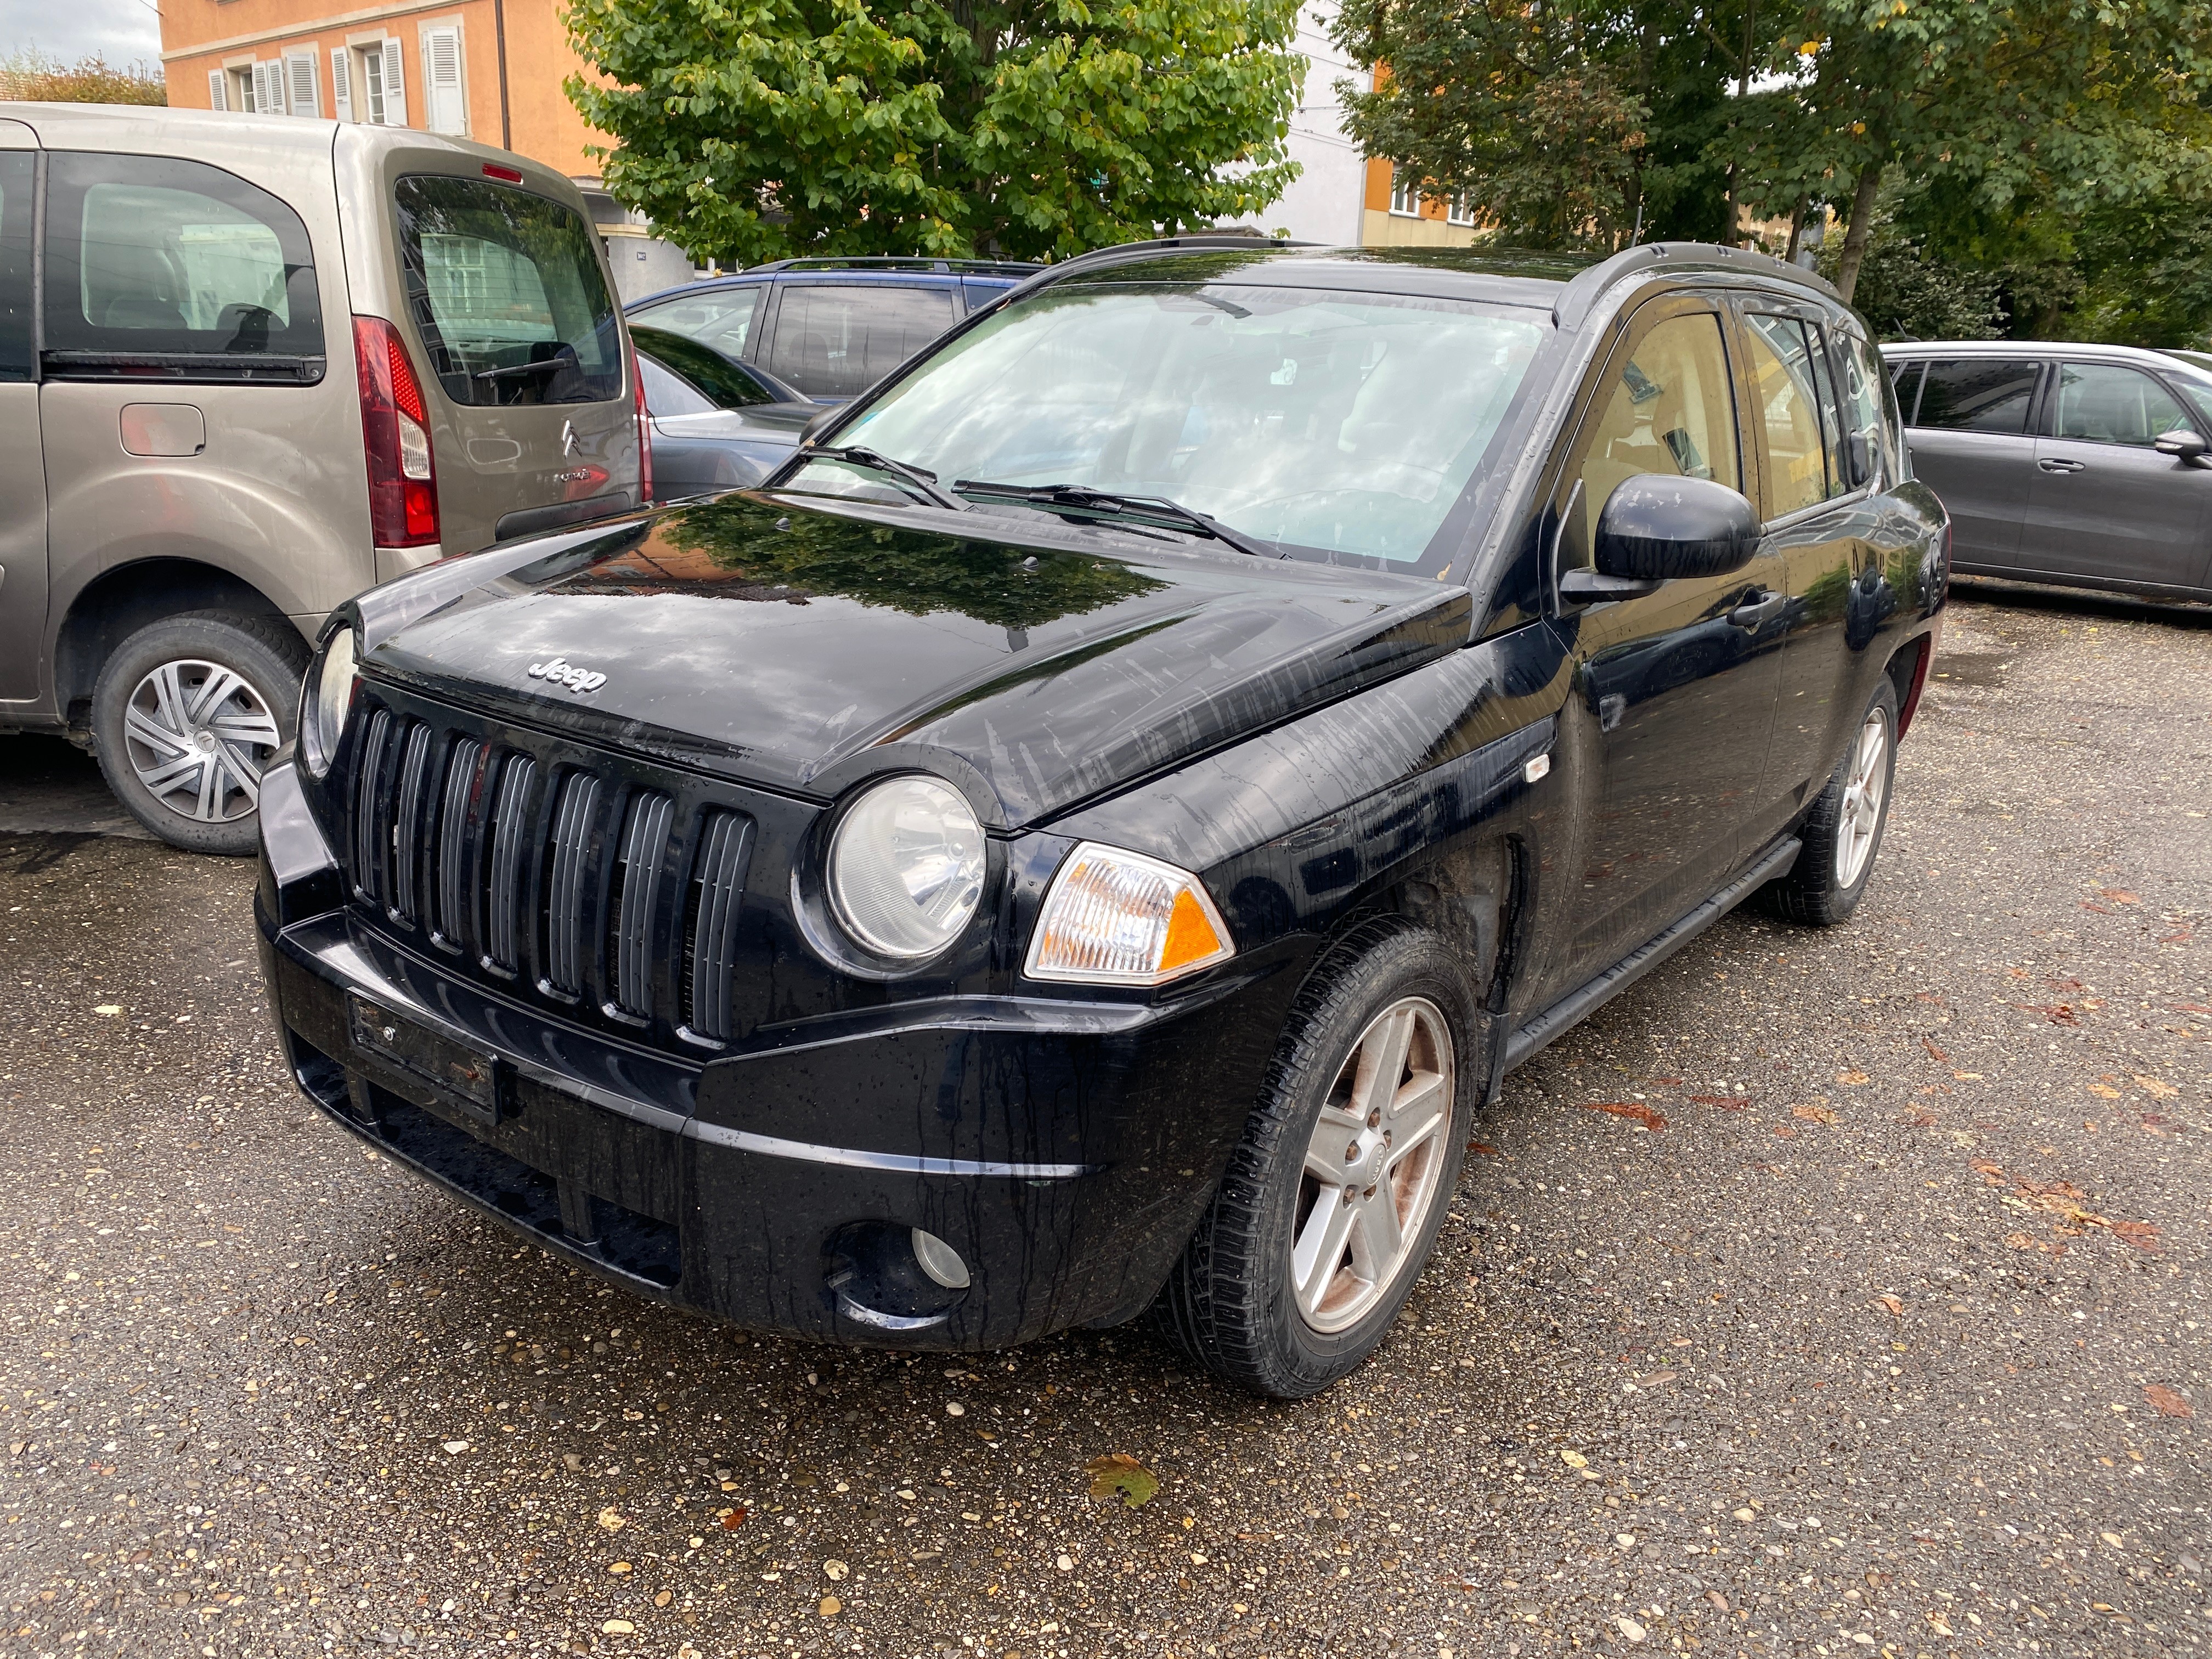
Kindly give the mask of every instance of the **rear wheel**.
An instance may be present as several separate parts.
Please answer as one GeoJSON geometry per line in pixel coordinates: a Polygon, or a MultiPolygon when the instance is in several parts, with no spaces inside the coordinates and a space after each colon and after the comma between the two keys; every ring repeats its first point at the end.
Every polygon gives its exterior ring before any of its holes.
{"type": "Polygon", "coordinates": [[[1426,1261],[1460,1170],[1462,1134],[1471,1109],[1474,1015],[1456,958],[1434,935],[1396,932],[1322,968],[1301,997],[1265,1090],[1211,1206],[1163,1291],[1157,1315],[1173,1339],[1199,1364],[1254,1392],[1284,1398],[1309,1397],[1351,1370],[1380,1344],[1426,1261]]]}
{"type": "Polygon", "coordinates": [[[103,774],[118,799],[147,828],[179,848],[243,856],[256,850],[260,775],[276,750],[292,737],[300,682],[309,653],[296,631],[282,620],[236,612],[204,611],[183,614],[150,625],[131,635],[104,665],[93,698],[92,728],[103,774]]]}
{"type": "Polygon", "coordinates": [[[1894,770],[1897,705],[1893,689],[1885,678],[1868,706],[1850,744],[1799,832],[1803,847],[1790,872],[1762,890],[1767,908],[1793,921],[1816,926],[1839,924],[1855,911],[1870,880],[1884,834],[1894,770]]]}

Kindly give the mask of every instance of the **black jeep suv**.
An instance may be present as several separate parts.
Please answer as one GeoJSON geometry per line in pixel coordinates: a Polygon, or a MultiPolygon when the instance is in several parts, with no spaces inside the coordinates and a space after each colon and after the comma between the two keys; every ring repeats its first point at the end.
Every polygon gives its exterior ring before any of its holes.
{"type": "Polygon", "coordinates": [[[1907,471],[1887,379],[1863,323],[1811,276],[1733,249],[1649,245],[1586,266],[1528,255],[1323,250],[1190,240],[1112,250],[1052,268],[992,303],[842,410],[761,488],[447,561],[342,608],[308,678],[296,759],[266,773],[259,933],[286,1049],[301,1085],[337,1122],[513,1226],[641,1290],[750,1327],[908,1348],[982,1349],[1154,1312],[1199,1363],[1280,1396],[1317,1391],[1377,1344],[1429,1253],[1475,1115],[1511,1068],[1747,896],[1813,925],[1850,915],[1879,853],[1895,753],[1926,678],[1947,586],[1944,512],[1907,471]]]}

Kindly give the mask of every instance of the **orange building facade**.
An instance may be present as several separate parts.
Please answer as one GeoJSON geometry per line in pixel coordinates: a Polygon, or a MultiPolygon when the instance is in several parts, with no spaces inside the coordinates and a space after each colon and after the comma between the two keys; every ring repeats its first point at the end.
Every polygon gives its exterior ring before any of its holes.
{"type": "Polygon", "coordinates": [[[1485,227],[1463,204],[1422,192],[1417,185],[1401,181],[1391,162],[1370,159],[1366,164],[1360,242],[1364,246],[1469,246],[1482,237],[1485,227]]]}

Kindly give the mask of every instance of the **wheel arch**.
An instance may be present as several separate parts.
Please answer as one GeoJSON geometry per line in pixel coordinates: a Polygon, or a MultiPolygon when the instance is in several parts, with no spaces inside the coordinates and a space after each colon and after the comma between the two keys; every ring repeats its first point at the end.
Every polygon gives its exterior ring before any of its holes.
{"type": "Polygon", "coordinates": [[[224,610],[271,618],[292,625],[281,607],[250,582],[216,566],[187,557],[158,556],[132,562],[103,572],[72,596],[52,638],[55,708],[72,733],[86,730],[94,690],[106,660],[133,632],[162,618],[192,611],[224,610]]]}

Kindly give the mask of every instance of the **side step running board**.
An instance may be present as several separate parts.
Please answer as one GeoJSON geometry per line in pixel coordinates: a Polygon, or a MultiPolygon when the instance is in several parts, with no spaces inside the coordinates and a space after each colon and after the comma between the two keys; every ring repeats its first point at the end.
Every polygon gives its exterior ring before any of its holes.
{"type": "Polygon", "coordinates": [[[1735,908],[1753,890],[1791,869],[1802,844],[1793,836],[1777,842],[1742,874],[1612,967],[1520,1025],[1508,1039],[1499,1076],[1520,1065],[1665,960],[1668,957],[1735,908]]]}

